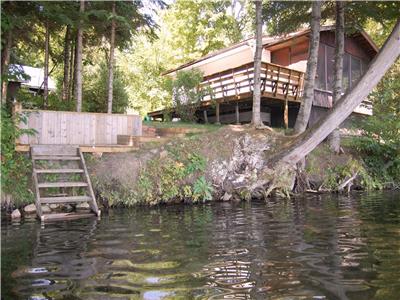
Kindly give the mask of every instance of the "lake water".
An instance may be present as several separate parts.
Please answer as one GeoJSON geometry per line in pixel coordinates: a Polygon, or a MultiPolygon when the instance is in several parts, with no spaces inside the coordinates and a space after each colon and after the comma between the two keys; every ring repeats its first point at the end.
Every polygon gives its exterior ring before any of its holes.
{"type": "Polygon", "coordinates": [[[269,202],[235,203],[219,203],[191,206],[176,205],[149,209],[114,210],[100,219],[89,219],[49,224],[42,229],[40,223],[32,220],[20,224],[2,223],[2,299],[288,299],[400,299],[400,193],[376,193],[372,194],[358,194],[351,197],[331,195],[317,196],[288,200],[276,199],[269,202]]]}

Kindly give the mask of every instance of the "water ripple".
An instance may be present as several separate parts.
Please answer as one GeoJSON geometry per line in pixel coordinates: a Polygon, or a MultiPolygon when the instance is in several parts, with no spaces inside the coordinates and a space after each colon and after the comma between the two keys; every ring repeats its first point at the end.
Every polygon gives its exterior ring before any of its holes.
{"type": "Polygon", "coordinates": [[[286,200],[277,199],[266,203],[220,203],[211,205],[185,207],[175,206],[153,209],[117,210],[98,221],[94,219],[50,224],[42,228],[35,222],[22,223],[15,226],[5,223],[2,229],[2,290],[4,299],[240,299],[395,299],[400,293],[400,203],[398,194],[371,194],[352,197],[333,196],[311,197],[302,199],[286,200]]]}

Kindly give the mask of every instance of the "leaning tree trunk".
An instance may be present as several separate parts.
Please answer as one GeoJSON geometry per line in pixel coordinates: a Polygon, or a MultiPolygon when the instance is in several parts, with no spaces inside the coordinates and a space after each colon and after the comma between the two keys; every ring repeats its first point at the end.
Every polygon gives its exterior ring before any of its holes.
{"type": "Polygon", "coordinates": [[[368,95],[379,82],[386,72],[400,55],[400,20],[399,18],[391,34],[378,54],[370,64],[368,70],[351,90],[337,101],[334,106],[325,117],[320,120],[316,125],[302,135],[300,135],[294,143],[286,150],[284,154],[279,157],[279,161],[289,164],[296,163],[309,153],[349,116],[353,111],[368,95]]]}
{"type": "Polygon", "coordinates": [[[318,123],[290,141],[286,141],[286,146],[278,152],[271,151],[271,138],[265,137],[265,141],[252,142],[252,137],[248,135],[241,136],[235,143],[233,154],[228,161],[222,163],[219,161],[211,165],[213,172],[212,177],[218,179],[212,184],[221,189],[221,193],[227,193],[236,197],[249,199],[253,197],[260,197],[265,198],[274,189],[289,190],[293,188],[295,172],[295,165],[307,155],[349,116],[352,112],[373,89],[400,54],[400,19],[389,38],[379,53],[371,63],[367,71],[352,89],[336,102],[335,106],[329,111],[325,117],[320,119],[318,123]]]}
{"type": "Polygon", "coordinates": [[[109,63],[108,70],[109,68],[108,88],[107,113],[111,114],[112,113],[113,93],[113,86],[114,72],[113,74],[114,68],[114,58],[115,38],[115,34],[116,24],[115,19],[116,9],[116,5],[115,1],[113,1],[112,8],[112,16],[111,27],[110,46],[110,50],[109,63]]]}
{"type": "Polygon", "coordinates": [[[256,43],[254,59],[254,82],[253,97],[252,118],[252,122],[253,126],[258,127],[262,125],[260,109],[261,103],[261,80],[260,76],[261,72],[262,45],[262,0],[255,0],[256,18],[256,43]]]}
{"type": "Polygon", "coordinates": [[[63,101],[67,101],[69,97],[69,92],[70,76],[69,78],[70,72],[69,68],[70,66],[70,43],[71,45],[70,36],[70,25],[67,25],[66,30],[64,44],[64,51],[63,55],[64,55],[63,61],[64,65],[63,79],[62,92],[62,99],[63,101]]]}
{"type": "Polygon", "coordinates": [[[298,134],[303,132],[306,130],[311,112],[312,105],[314,97],[314,90],[316,73],[317,69],[318,55],[320,32],[321,8],[322,1],[314,1],[312,4],[311,34],[309,45],[309,49],[305,79],[304,89],[302,103],[299,110],[294,129],[295,133],[298,134]]]}
{"type": "Polygon", "coordinates": [[[48,87],[49,67],[49,41],[50,37],[49,30],[49,25],[48,21],[46,21],[45,30],[45,49],[44,68],[44,78],[43,82],[44,90],[43,96],[44,102],[44,107],[47,108],[48,106],[48,87]]]}
{"type": "MultiPolygon", "coordinates": [[[[344,1],[336,1],[336,12],[335,47],[336,45],[335,52],[334,83],[333,100],[333,105],[341,98],[342,92],[343,65],[344,51],[344,1]]],[[[331,150],[335,153],[340,153],[340,132],[337,127],[328,137],[331,150]]]]}
{"type": "Polygon", "coordinates": [[[1,103],[4,104],[6,103],[7,94],[8,82],[7,76],[8,74],[8,67],[10,59],[10,54],[12,42],[12,32],[10,29],[6,34],[5,44],[1,54],[1,70],[2,82],[1,99],[1,103]]]}
{"type": "MultiPolygon", "coordinates": [[[[76,110],[77,112],[81,112],[82,108],[82,38],[83,34],[82,27],[82,23],[84,22],[80,21],[78,27],[77,34],[76,55],[76,76],[75,81],[76,79],[75,88],[76,110]]],[[[80,10],[79,10],[81,17],[84,12],[84,4],[85,4],[84,0],[80,0],[80,10]]]]}

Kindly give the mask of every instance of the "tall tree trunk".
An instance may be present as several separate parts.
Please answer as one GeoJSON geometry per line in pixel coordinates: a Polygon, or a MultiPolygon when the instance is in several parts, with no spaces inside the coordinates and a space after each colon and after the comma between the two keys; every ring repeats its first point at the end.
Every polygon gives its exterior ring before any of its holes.
{"type": "MultiPolygon", "coordinates": [[[[74,38],[76,39],[72,40],[71,50],[70,67],[70,84],[69,99],[71,100],[73,97],[75,89],[76,73],[76,40],[78,39],[74,38]]],[[[76,38],[76,33],[75,36],[76,38]]]]}
{"type": "MultiPolygon", "coordinates": [[[[76,79],[75,88],[76,110],[76,111],[81,113],[82,107],[82,38],[83,34],[82,27],[83,23],[82,20],[80,20],[77,31],[76,57],[76,76],[75,81],[76,79]]],[[[81,18],[84,11],[84,7],[85,3],[84,0],[80,0],[80,8],[79,12],[81,16],[81,18]]]]}
{"type": "Polygon", "coordinates": [[[66,30],[64,44],[64,61],[63,59],[64,67],[63,79],[62,94],[62,99],[63,101],[67,101],[69,97],[69,92],[70,76],[69,78],[70,72],[69,68],[70,66],[70,47],[71,43],[70,38],[70,25],[67,25],[66,30]]]}
{"type": "Polygon", "coordinates": [[[256,16],[256,46],[254,58],[254,83],[253,96],[252,119],[252,125],[257,127],[262,125],[260,109],[261,103],[261,80],[260,76],[261,70],[262,45],[262,0],[257,0],[253,2],[255,2],[256,16]]]}
{"type": "Polygon", "coordinates": [[[370,64],[368,69],[362,77],[353,88],[336,102],[334,106],[325,117],[320,119],[320,121],[302,135],[300,135],[294,143],[285,151],[276,157],[274,161],[278,161],[289,164],[296,163],[309,153],[320,143],[337,127],[341,124],[368,95],[379,82],[386,72],[393,64],[400,55],[400,20],[399,18],[391,34],[378,54],[370,64]]]}
{"type": "MultiPolygon", "coordinates": [[[[341,97],[342,93],[343,63],[344,53],[344,1],[336,1],[336,13],[335,46],[335,55],[334,78],[333,102],[333,106],[341,97]]],[[[332,132],[328,138],[331,150],[336,153],[339,153],[340,149],[340,132],[338,128],[332,132]]]]}
{"type": "Polygon", "coordinates": [[[1,70],[2,82],[1,99],[1,103],[4,104],[6,103],[7,93],[8,84],[8,80],[6,76],[8,75],[8,68],[10,60],[10,56],[12,41],[12,33],[11,28],[6,34],[5,44],[1,54],[1,70]]]}
{"type": "Polygon", "coordinates": [[[116,5],[115,1],[113,1],[112,6],[112,16],[111,27],[110,46],[110,50],[108,72],[109,70],[108,85],[108,98],[107,102],[108,104],[107,109],[107,113],[111,114],[112,112],[113,94],[114,64],[114,58],[115,38],[115,34],[116,24],[115,20],[116,10],[116,5]]]}
{"type": "Polygon", "coordinates": [[[315,79],[317,68],[320,31],[321,7],[322,1],[313,1],[312,6],[311,34],[309,46],[309,50],[308,57],[303,96],[302,103],[299,110],[294,129],[296,135],[305,131],[307,127],[310,115],[314,97],[314,93],[315,79]]]}
{"type": "Polygon", "coordinates": [[[48,87],[49,67],[49,41],[50,37],[49,30],[49,25],[48,21],[46,21],[45,30],[45,49],[44,68],[44,78],[43,82],[44,90],[43,96],[44,102],[44,108],[48,108],[48,87]]]}

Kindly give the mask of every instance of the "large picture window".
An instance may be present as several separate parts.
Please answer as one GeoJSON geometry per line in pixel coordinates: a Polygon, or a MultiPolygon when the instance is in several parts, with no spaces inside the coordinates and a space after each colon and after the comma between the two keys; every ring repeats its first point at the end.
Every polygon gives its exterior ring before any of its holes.
{"type": "MultiPolygon", "coordinates": [[[[334,71],[335,51],[333,47],[320,43],[318,60],[317,71],[316,85],[317,89],[328,91],[332,91],[334,86],[334,71]]],[[[343,91],[345,91],[353,86],[361,76],[366,69],[367,63],[363,61],[359,58],[351,55],[347,53],[345,53],[343,61],[343,91]]]]}

